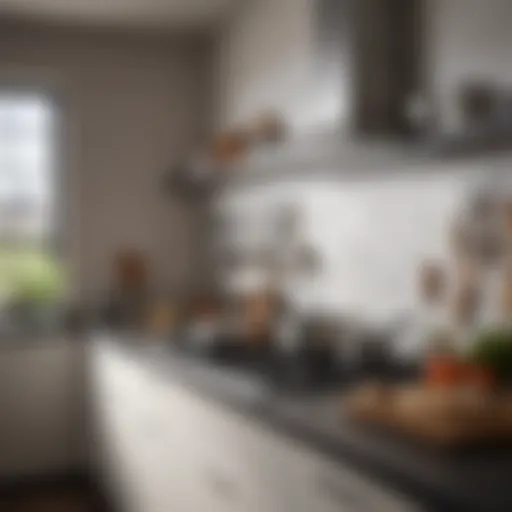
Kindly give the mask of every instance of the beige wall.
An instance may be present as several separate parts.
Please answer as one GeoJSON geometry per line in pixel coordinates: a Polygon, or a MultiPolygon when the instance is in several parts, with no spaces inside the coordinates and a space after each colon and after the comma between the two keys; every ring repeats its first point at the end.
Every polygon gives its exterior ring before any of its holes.
{"type": "Polygon", "coordinates": [[[193,260],[190,255],[191,216],[184,206],[164,196],[159,189],[160,177],[176,157],[200,143],[209,129],[209,65],[204,46],[195,42],[152,36],[130,36],[119,34],[42,29],[5,25],[0,31],[0,72],[24,82],[49,84],[59,92],[64,106],[66,159],[63,171],[66,182],[65,198],[69,204],[65,215],[67,243],[76,291],[94,296],[108,285],[112,255],[123,246],[134,246],[147,252],[153,266],[155,283],[160,287],[185,282],[191,276],[193,260]]]}
{"type": "Polygon", "coordinates": [[[249,0],[242,3],[220,35],[217,50],[218,76],[218,101],[217,120],[219,126],[224,127],[245,121],[264,109],[277,108],[296,125],[300,124],[308,105],[307,98],[311,78],[312,26],[312,14],[313,2],[309,0],[249,0]]]}

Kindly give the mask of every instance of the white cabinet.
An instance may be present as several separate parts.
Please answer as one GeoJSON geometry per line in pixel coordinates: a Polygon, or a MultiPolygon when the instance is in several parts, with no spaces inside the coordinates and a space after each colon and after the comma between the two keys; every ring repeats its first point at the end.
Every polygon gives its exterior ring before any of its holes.
{"type": "Polygon", "coordinates": [[[107,346],[97,345],[93,351],[93,376],[95,404],[98,413],[97,424],[108,447],[110,471],[114,472],[120,501],[128,512],[282,512],[412,512],[416,509],[364,477],[265,427],[193,392],[169,379],[161,378],[144,365],[107,346]]]}
{"type": "Polygon", "coordinates": [[[14,340],[6,343],[0,349],[0,478],[15,478],[81,469],[87,462],[87,408],[85,374],[85,357],[83,344],[71,339],[55,337],[54,339],[14,340]]]}
{"type": "Polygon", "coordinates": [[[262,487],[272,494],[274,502],[279,503],[282,510],[298,512],[316,511],[325,512],[343,511],[350,512],[413,512],[417,509],[387,489],[382,488],[365,476],[357,474],[353,469],[331,461],[299,444],[272,433],[262,432],[258,435],[253,435],[250,439],[246,438],[243,445],[248,452],[248,456],[257,474],[261,475],[262,487]]]}

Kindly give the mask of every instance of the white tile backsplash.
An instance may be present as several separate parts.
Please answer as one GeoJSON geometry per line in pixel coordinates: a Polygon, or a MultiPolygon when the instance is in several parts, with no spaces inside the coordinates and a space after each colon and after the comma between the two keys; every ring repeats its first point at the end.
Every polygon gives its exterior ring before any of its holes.
{"type": "MultiPolygon", "coordinates": [[[[320,268],[313,278],[297,276],[286,279],[286,289],[291,300],[301,310],[322,309],[337,313],[352,314],[362,319],[379,322],[395,319],[404,312],[417,309],[417,269],[422,260],[433,257],[450,264],[449,241],[449,224],[471,187],[474,173],[454,167],[446,169],[426,168],[418,172],[384,172],[369,179],[337,178],[298,181],[260,186],[247,186],[225,197],[224,206],[229,215],[246,220],[247,224],[268,222],[269,212],[275,211],[280,205],[292,202],[301,206],[301,228],[305,242],[313,246],[321,257],[320,268]]],[[[242,221],[239,228],[243,231],[246,224],[242,221]]],[[[243,238],[238,238],[238,244],[243,243],[243,238]]]]}

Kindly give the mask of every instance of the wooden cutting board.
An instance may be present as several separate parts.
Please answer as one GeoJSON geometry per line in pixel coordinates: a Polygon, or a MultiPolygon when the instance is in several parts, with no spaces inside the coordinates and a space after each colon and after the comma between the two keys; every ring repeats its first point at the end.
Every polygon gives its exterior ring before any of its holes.
{"type": "Polygon", "coordinates": [[[347,397],[345,405],[353,419],[370,424],[439,446],[454,447],[494,442],[512,441],[512,393],[488,394],[465,389],[431,389],[420,385],[408,387],[388,388],[376,385],[368,385],[356,390],[347,397]]]}

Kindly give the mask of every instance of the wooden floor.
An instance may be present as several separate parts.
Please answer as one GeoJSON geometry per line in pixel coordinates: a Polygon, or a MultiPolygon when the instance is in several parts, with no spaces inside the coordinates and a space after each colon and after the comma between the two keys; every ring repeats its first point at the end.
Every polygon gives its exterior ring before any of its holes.
{"type": "Polygon", "coordinates": [[[0,511],[5,512],[95,512],[99,510],[94,500],[86,494],[78,492],[40,492],[36,493],[30,493],[25,496],[10,497],[0,500],[0,511]]]}
{"type": "Polygon", "coordinates": [[[0,512],[106,512],[107,507],[103,501],[99,499],[98,493],[93,490],[90,485],[75,484],[71,485],[51,485],[27,486],[26,488],[19,486],[8,492],[0,492],[0,512]]]}

